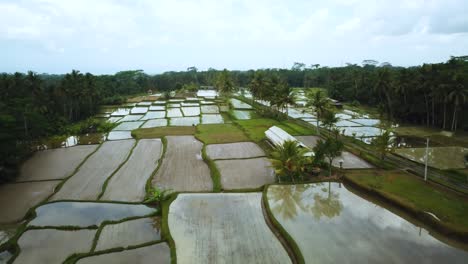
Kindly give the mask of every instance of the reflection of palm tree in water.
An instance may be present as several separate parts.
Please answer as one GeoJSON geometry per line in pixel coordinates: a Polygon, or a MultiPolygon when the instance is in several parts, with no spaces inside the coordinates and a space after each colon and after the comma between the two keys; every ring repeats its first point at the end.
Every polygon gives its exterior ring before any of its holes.
{"type": "Polygon", "coordinates": [[[271,209],[274,214],[277,215],[286,220],[296,217],[298,213],[298,208],[304,212],[308,212],[312,214],[314,218],[319,219],[323,216],[330,218],[332,218],[339,215],[342,209],[342,205],[339,198],[339,194],[331,191],[331,183],[329,183],[327,197],[323,197],[319,192],[310,192],[310,195],[304,196],[304,192],[310,188],[314,188],[318,189],[322,184],[318,183],[316,184],[295,185],[285,186],[273,186],[268,189],[270,205],[272,204],[271,209]]]}
{"type": "Polygon", "coordinates": [[[293,218],[297,216],[297,208],[303,211],[307,211],[309,209],[303,203],[303,199],[302,194],[309,188],[313,185],[287,185],[285,186],[274,186],[269,188],[268,193],[270,194],[269,199],[270,202],[274,202],[271,208],[272,212],[276,215],[278,215],[284,219],[289,219],[293,218]]]}
{"type": "Polygon", "coordinates": [[[323,216],[330,218],[332,218],[339,215],[343,207],[340,201],[339,197],[339,193],[335,193],[331,191],[331,184],[329,181],[328,189],[328,193],[327,197],[322,196],[319,192],[314,195],[314,206],[311,207],[310,210],[315,219],[319,220],[323,216]]]}

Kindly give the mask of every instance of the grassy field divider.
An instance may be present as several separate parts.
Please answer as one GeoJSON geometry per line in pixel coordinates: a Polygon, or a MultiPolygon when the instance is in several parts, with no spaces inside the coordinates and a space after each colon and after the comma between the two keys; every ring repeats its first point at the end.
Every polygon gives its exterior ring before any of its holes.
{"type": "Polygon", "coordinates": [[[111,178],[126,164],[132,155],[134,150],[138,144],[140,140],[136,140],[134,144],[126,158],[111,174],[104,182],[103,187],[102,185],[101,193],[98,195],[97,200],[100,200],[101,198],[104,194],[108,184],[111,178]]]}
{"type": "Polygon", "coordinates": [[[273,233],[277,236],[279,240],[285,249],[288,253],[293,263],[304,264],[305,262],[304,258],[297,244],[291,236],[283,227],[274,216],[271,212],[271,209],[269,205],[267,195],[268,189],[270,185],[266,185],[263,191],[262,196],[262,206],[265,219],[266,223],[270,228],[273,233]]]}
{"type": "Polygon", "coordinates": [[[177,198],[178,194],[179,193],[172,193],[169,198],[161,203],[162,216],[161,231],[161,238],[169,244],[171,256],[171,263],[173,264],[177,264],[176,246],[170,232],[168,221],[169,208],[172,202],[177,198]]]}
{"type": "Polygon", "coordinates": [[[206,144],[203,144],[202,151],[201,149],[202,157],[203,159],[208,166],[210,170],[210,174],[213,182],[213,192],[220,192],[223,190],[221,182],[221,175],[216,165],[215,161],[209,158],[206,152],[206,144]]]}
{"type": "Polygon", "coordinates": [[[160,158],[159,158],[157,167],[155,169],[147,180],[145,186],[146,196],[149,195],[151,188],[153,188],[152,183],[152,181],[157,172],[162,164],[163,161],[165,157],[167,151],[168,145],[166,137],[162,137],[161,139],[162,145],[162,150],[160,158]]]}

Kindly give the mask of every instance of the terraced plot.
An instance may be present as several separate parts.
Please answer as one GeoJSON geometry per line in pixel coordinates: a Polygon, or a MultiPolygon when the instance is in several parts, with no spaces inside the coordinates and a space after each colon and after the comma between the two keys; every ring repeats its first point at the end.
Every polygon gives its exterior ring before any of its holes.
{"type": "Polygon", "coordinates": [[[44,229],[42,230],[29,230],[22,235],[18,241],[18,244],[21,250],[20,254],[15,260],[14,264],[21,263],[29,264],[32,263],[46,263],[48,264],[61,263],[69,256],[75,253],[85,253],[90,251],[96,230],[88,230],[68,231],[52,229],[44,229]]]}
{"type": "Polygon", "coordinates": [[[130,108],[119,108],[117,109],[111,113],[111,116],[125,116],[130,114],[130,108]]]}
{"type": "Polygon", "coordinates": [[[198,117],[180,117],[178,118],[171,118],[169,124],[172,126],[195,126],[199,124],[200,122],[200,118],[198,117]]]}
{"type": "Polygon", "coordinates": [[[170,206],[168,217],[168,222],[171,233],[175,243],[178,264],[192,263],[291,263],[289,256],[265,222],[261,206],[262,193],[248,193],[242,194],[225,193],[221,194],[179,194],[177,198],[170,206]]]}
{"type": "Polygon", "coordinates": [[[164,118],[162,119],[157,119],[149,120],[143,124],[141,128],[149,128],[160,127],[164,127],[168,125],[168,120],[164,118]]]}
{"type": "Polygon", "coordinates": [[[161,105],[156,105],[158,106],[151,106],[149,107],[149,111],[165,111],[165,105],[159,106],[161,105]]]}
{"type": "Polygon", "coordinates": [[[133,114],[144,114],[148,111],[148,107],[135,107],[131,109],[130,113],[133,114]]]}
{"type": "Polygon", "coordinates": [[[214,160],[221,159],[232,159],[251,158],[265,156],[264,151],[256,144],[252,142],[237,142],[239,143],[218,144],[214,144],[206,146],[206,152],[210,159],[214,160]]]}
{"type": "Polygon", "coordinates": [[[147,181],[157,167],[160,158],[162,153],[162,143],[160,139],[141,139],[134,149],[129,159],[112,177],[109,181],[103,196],[102,195],[101,200],[108,200],[121,201],[136,202],[143,201],[145,194],[145,186],[147,181]]]}
{"type": "Polygon", "coordinates": [[[97,245],[95,250],[98,251],[114,248],[121,247],[125,248],[129,246],[134,246],[143,244],[161,239],[160,232],[160,218],[144,218],[140,219],[132,220],[116,224],[105,225],[102,230],[99,236],[97,245]]]}
{"type": "Polygon", "coordinates": [[[145,116],[144,116],[139,120],[146,120],[153,119],[164,118],[166,116],[166,112],[164,111],[148,111],[145,116]]]}
{"type": "Polygon", "coordinates": [[[320,183],[318,184],[281,185],[270,186],[267,191],[267,198],[271,212],[276,219],[297,244],[304,257],[306,263],[446,263],[448,259],[450,263],[465,263],[468,256],[468,252],[447,245],[434,238],[424,229],[414,225],[395,214],[358,196],[338,183],[320,183]]]}
{"type": "Polygon", "coordinates": [[[221,180],[222,186],[226,189],[234,190],[235,189],[258,188],[266,184],[275,182],[275,174],[271,164],[267,158],[256,158],[254,159],[230,160],[217,160],[215,163],[221,175],[221,180]]]}
{"type": "Polygon", "coordinates": [[[202,122],[202,124],[223,124],[224,122],[222,115],[218,114],[205,114],[201,116],[202,122]]]}
{"type": "Polygon", "coordinates": [[[123,117],[123,118],[118,121],[120,122],[132,121],[136,121],[140,120],[143,116],[144,115],[135,115],[131,114],[133,115],[127,115],[123,117]]]}
{"type": "Polygon", "coordinates": [[[184,115],[185,116],[199,116],[200,114],[200,107],[183,107],[181,108],[184,115]]]}
{"type": "Polygon", "coordinates": [[[82,145],[73,147],[53,149],[36,152],[33,157],[28,160],[21,166],[20,175],[18,176],[17,181],[35,181],[39,180],[62,179],[70,176],[82,161],[96,149],[98,145],[82,145]]]}
{"type": "Polygon", "coordinates": [[[107,140],[113,141],[114,140],[121,140],[130,139],[132,138],[131,133],[131,131],[112,131],[108,133],[107,140]]]}
{"type": "Polygon", "coordinates": [[[232,104],[235,109],[253,109],[253,107],[252,106],[237,99],[231,98],[233,99],[230,99],[231,104],[232,104]]]}
{"type": "Polygon", "coordinates": [[[171,189],[175,191],[211,191],[213,187],[209,169],[207,165],[203,160],[201,155],[201,151],[203,144],[192,136],[167,136],[167,148],[166,153],[161,165],[152,181],[152,185],[164,189],[171,189]]]}
{"type": "Polygon", "coordinates": [[[203,105],[199,108],[201,108],[201,113],[204,114],[219,114],[219,110],[218,106],[214,105],[203,105]]]}
{"type": "Polygon", "coordinates": [[[232,113],[235,118],[239,120],[244,120],[251,119],[253,114],[253,111],[235,110],[233,110],[232,113]]]}
{"type": "Polygon", "coordinates": [[[131,217],[142,217],[147,216],[156,212],[155,209],[142,205],[116,203],[90,202],[56,202],[46,204],[39,207],[36,210],[37,217],[28,224],[31,226],[54,226],[52,227],[66,226],[87,227],[100,225],[104,221],[117,221],[131,217]]]}
{"type": "Polygon", "coordinates": [[[181,111],[180,108],[168,108],[167,111],[167,115],[165,115],[169,118],[177,117],[181,117],[183,116],[181,111]]]}
{"type": "Polygon", "coordinates": [[[30,208],[38,204],[52,194],[55,188],[61,181],[44,181],[42,182],[31,182],[0,185],[0,224],[17,222],[22,219],[30,208]]]}
{"type": "Polygon", "coordinates": [[[110,141],[104,142],[98,150],[83,163],[78,172],[65,182],[61,189],[50,200],[96,200],[102,191],[102,187],[105,181],[126,159],[135,143],[135,140],[123,140],[121,141],[110,141]]]}
{"type": "Polygon", "coordinates": [[[111,117],[107,119],[107,122],[114,123],[115,123],[121,120],[123,118],[119,116],[115,116],[117,117],[111,117]]]}
{"type": "Polygon", "coordinates": [[[170,249],[166,243],[159,243],[154,245],[118,252],[88,257],[79,260],[76,264],[93,264],[110,263],[117,264],[138,263],[142,263],[167,264],[171,263],[170,253],[170,249]]]}
{"type": "Polygon", "coordinates": [[[118,126],[114,128],[114,131],[130,131],[136,129],[137,129],[145,122],[141,121],[135,121],[133,122],[123,122],[118,125],[118,126]]]}

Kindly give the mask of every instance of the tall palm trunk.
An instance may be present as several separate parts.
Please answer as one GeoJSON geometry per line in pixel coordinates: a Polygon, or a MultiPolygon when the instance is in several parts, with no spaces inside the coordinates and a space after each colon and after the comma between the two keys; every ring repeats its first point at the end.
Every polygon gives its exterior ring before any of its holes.
{"type": "Polygon", "coordinates": [[[443,114],[443,128],[445,131],[446,125],[446,114],[447,110],[446,112],[447,105],[446,101],[444,101],[443,114]]]}
{"type": "Polygon", "coordinates": [[[455,131],[456,127],[456,117],[458,104],[455,104],[454,109],[453,117],[452,122],[451,130],[454,131],[455,131]]]}
{"type": "Polygon", "coordinates": [[[426,110],[426,126],[429,126],[430,114],[429,107],[429,103],[427,97],[428,96],[424,93],[425,102],[426,110]]]}

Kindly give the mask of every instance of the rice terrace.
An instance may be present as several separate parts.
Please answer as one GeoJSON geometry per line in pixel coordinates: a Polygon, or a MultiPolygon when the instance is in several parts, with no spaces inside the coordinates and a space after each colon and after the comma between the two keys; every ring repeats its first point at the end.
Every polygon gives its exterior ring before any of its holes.
{"type": "Polygon", "coordinates": [[[312,264],[468,264],[468,0],[459,0],[261,1],[205,0],[67,1],[53,0],[1,0],[0,11],[0,264],[312,264]]]}

